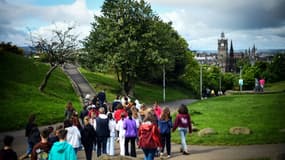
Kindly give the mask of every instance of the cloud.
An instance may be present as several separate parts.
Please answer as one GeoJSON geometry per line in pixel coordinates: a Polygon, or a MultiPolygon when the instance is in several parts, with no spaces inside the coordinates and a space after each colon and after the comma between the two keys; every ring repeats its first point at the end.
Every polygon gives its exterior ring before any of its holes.
{"type": "MultiPolygon", "coordinates": [[[[0,0],[0,13],[1,15],[0,20],[0,24],[1,32],[0,41],[10,41],[11,36],[8,35],[14,35],[20,32],[23,33],[20,35],[28,37],[28,32],[27,28],[31,28],[33,32],[39,33],[56,24],[60,26],[63,24],[70,24],[72,23],[76,25],[78,33],[80,33],[80,38],[83,38],[83,36],[87,36],[90,30],[91,24],[94,14],[98,14],[98,12],[90,10],[87,8],[85,0],[77,0],[70,4],[51,6],[46,7],[42,6],[37,6],[25,3],[23,4],[18,4],[10,3],[4,0],[0,0]],[[46,25],[42,27],[39,27],[40,24],[46,25]],[[7,33],[4,35],[1,33],[7,33]]],[[[19,45],[23,45],[22,40],[21,42],[17,41],[16,44],[19,45]]]]}

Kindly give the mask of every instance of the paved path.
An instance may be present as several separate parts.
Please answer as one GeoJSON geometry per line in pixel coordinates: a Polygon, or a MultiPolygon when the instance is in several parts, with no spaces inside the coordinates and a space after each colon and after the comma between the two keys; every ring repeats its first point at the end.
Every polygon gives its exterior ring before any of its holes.
{"type": "MultiPolygon", "coordinates": [[[[180,144],[172,144],[172,155],[170,159],[177,160],[191,159],[192,160],[248,160],[254,158],[263,158],[267,157],[272,159],[270,160],[275,160],[278,155],[283,155],[281,159],[285,159],[285,144],[278,144],[256,145],[234,146],[209,146],[189,145],[190,155],[183,155],[179,152],[180,148],[180,144]]],[[[85,79],[80,73],[75,66],[71,65],[65,66],[65,71],[73,81],[76,88],[78,88],[79,93],[83,98],[87,94],[94,95],[95,92],[85,79]]],[[[26,145],[26,139],[24,136],[24,130],[15,131],[7,132],[0,133],[0,139],[2,143],[4,135],[11,135],[15,137],[14,143],[13,147],[19,156],[25,153],[26,145]]],[[[176,101],[159,104],[162,106],[169,106],[172,111],[176,111],[179,105],[183,103],[189,104],[198,100],[191,99],[184,99],[176,101]]],[[[143,159],[143,153],[141,149],[137,149],[137,153],[138,159],[143,159]]],[[[85,156],[83,151],[79,151],[78,156],[79,160],[84,160],[85,156]]],[[[119,153],[119,146],[120,145],[116,144],[116,155],[120,154],[119,153]]],[[[94,153],[93,155],[93,159],[96,159],[94,153]]],[[[52,126],[56,127],[56,124],[52,126]]],[[[160,159],[159,157],[155,159],[160,159]]],[[[42,128],[47,126],[43,126],[42,128]]]]}
{"type": "Polygon", "coordinates": [[[95,92],[94,90],[88,82],[81,74],[78,70],[76,66],[71,64],[67,64],[64,66],[64,70],[66,74],[70,77],[73,82],[73,84],[75,88],[82,98],[84,98],[88,93],[92,98],[95,94],[95,92]]]}

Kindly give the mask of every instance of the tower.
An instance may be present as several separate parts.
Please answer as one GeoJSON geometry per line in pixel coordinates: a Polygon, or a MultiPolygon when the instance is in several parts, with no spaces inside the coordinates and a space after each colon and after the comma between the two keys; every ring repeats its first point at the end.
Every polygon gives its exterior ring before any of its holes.
{"type": "Polygon", "coordinates": [[[222,31],[221,36],[221,37],[222,38],[218,39],[218,60],[219,66],[224,73],[226,71],[227,63],[228,47],[228,41],[225,37],[224,33],[222,31]]]}
{"type": "Polygon", "coordinates": [[[230,50],[228,63],[227,67],[228,66],[226,70],[226,71],[230,72],[234,72],[235,70],[235,64],[234,53],[232,41],[231,39],[230,50]]]}

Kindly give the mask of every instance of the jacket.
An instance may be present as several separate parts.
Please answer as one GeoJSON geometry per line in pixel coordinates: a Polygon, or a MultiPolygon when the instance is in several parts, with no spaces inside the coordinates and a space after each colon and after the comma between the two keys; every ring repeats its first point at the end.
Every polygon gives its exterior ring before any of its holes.
{"type": "Polygon", "coordinates": [[[139,128],[139,134],[138,132],[139,138],[139,144],[138,144],[141,148],[146,149],[155,149],[162,146],[161,143],[160,138],[160,134],[158,129],[156,125],[150,122],[143,122],[139,128]]]}
{"type": "Polygon", "coordinates": [[[48,160],[77,160],[77,157],[73,148],[70,144],[65,141],[61,142],[55,142],[53,145],[49,154],[49,156],[48,160]]]}
{"type": "Polygon", "coordinates": [[[176,117],[174,125],[172,130],[174,131],[178,128],[176,127],[183,128],[187,128],[189,129],[189,133],[192,133],[192,128],[190,116],[189,114],[178,114],[176,117]]]}
{"type": "Polygon", "coordinates": [[[126,118],[123,123],[123,127],[126,131],[125,133],[125,137],[137,137],[137,128],[136,121],[133,119],[126,118]]]}

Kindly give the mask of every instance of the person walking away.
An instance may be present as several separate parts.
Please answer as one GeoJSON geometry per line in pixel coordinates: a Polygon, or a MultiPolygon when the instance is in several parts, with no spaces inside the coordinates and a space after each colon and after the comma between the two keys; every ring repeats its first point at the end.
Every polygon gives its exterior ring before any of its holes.
{"type": "Polygon", "coordinates": [[[105,113],[104,115],[105,111],[103,107],[100,107],[99,110],[99,114],[95,121],[94,122],[94,126],[97,136],[97,157],[101,156],[102,152],[104,154],[106,154],[106,149],[107,139],[109,136],[110,135],[109,120],[106,114],[105,113]]]}
{"type": "Polygon", "coordinates": [[[167,154],[168,159],[171,155],[171,129],[173,125],[172,123],[172,119],[170,115],[170,110],[167,106],[166,108],[164,108],[160,119],[158,121],[158,125],[160,133],[161,138],[161,142],[162,146],[160,152],[160,156],[163,156],[165,146],[166,146],[167,154]]]}
{"type": "Polygon", "coordinates": [[[113,156],[115,155],[115,143],[114,145],[115,141],[116,127],[116,123],[111,112],[110,111],[107,115],[107,116],[109,120],[110,135],[107,140],[107,154],[113,156]]]}
{"type": "Polygon", "coordinates": [[[12,149],[12,144],[14,140],[14,137],[9,135],[7,135],[6,137],[5,135],[3,142],[4,142],[4,146],[0,151],[0,160],[17,160],[17,156],[16,152],[12,149]]]}
{"type": "Polygon", "coordinates": [[[260,91],[259,90],[260,87],[258,78],[255,78],[255,91],[256,93],[260,91]]]}
{"type": "Polygon", "coordinates": [[[139,139],[139,147],[142,148],[142,149],[144,153],[144,160],[154,160],[155,154],[157,150],[157,148],[161,147],[160,134],[157,126],[154,122],[156,121],[156,116],[152,112],[148,112],[150,113],[147,113],[145,118],[141,125],[140,125],[138,133],[139,139]]]}
{"type": "Polygon", "coordinates": [[[86,116],[82,119],[84,119],[84,126],[82,131],[81,140],[84,147],[85,154],[86,156],[86,160],[91,160],[92,158],[93,144],[96,144],[96,135],[95,130],[91,124],[90,123],[90,118],[87,116],[86,116]]]}
{"type": "Polygon", "coordinates": [[[125,119],[123,123],[123,127],[125,130],[125,155],[127,156],[136,157],[136,146],[137,130],[138,126],[136,122],[132,117],[132,112],[130,109],[128,112],[128,118],[125,119]],[[130,149],[131,151],[129,155],[129,142],[131,143],[130,149]]]}
{"type": "Polygon", "coordinates": [[[25,129],[25,135],[27,138],[27,150],[25,154],[19,157],[20,160],[24,159],[29,157],[35,144],[37,144],[40,140],[40,132],[36,123],[35,122],[36,118],[35,114],[31,114],[29,117],[28,122],[25,129]]]}
{"type": "MultiPolygon", "coordinates": [[[[105,90],[101,90],[103,91],[100,91],[97,95],[99,102],[99,107],[102,107],[103,105],[106,101],[106,97],[105,90]]],[[[106,110],[105,111],[106,113],[106,110]]]]}
{"type": "Polygon", "coordinates": [[[123,127],[123,123],[126,116],[125,112],[122,112],[121,115],[121,119],[117,122],[116,127],[116,129],[119,133],[119,138],[118,136],[119,140],[120,150],[120,155],[123,156],[125,155],[125,129],[123,127]]]}
{"type": "Polygon", "coordinates": [[[73,147],[76,154],[77,154],[78,151],[81,145],[81,134],[79,130],[75,125],[70,122],[70,120],[65,120],[64,123],[64,128],[68,131],[67,134],[66,138],[67,142],[71,144],[73,147]]]}
{"type": "Polygon", "coordinates": [[[48,137],[50,133],[49,129],[47,128],[46,128],[42,130],[40,135],[41,139],[41,141],[34,146],[31,154],[31,160],[48,160],[48,155],[52,146],[50,142],[48,142],[48,137]]]}
{"type": "Polygon", "coordinates": [[[186,141],[186,136],[187,132],[192,133],[192,128],[190,114],[188,112],[187,106],[185,104],[181,104],[181,105],[178,110],[178,115],[176,117],[172,131],[174,132],[177,129],[177,127],[180,134],[181,142],[181,153],[182,151],[184,155],[188,155],[189,154],[186,141]]]}
{"type": "Polygon", "coordinates": [[[260,85],[260,88],[261,92],[264,92],[265,79],[263,78],[262,77],[259,81],[260,85]]]}
{"type": "Polygon", "coordinates": [[[64,129],[62,129],[58,131],[58,133],[59,141],[54,143],[50,151],[49,155],[48,160],[77,160],[77,157],[75,152],[71,144],[69,144],[66,140],[67,133],[68,131],[64,129]]]}

